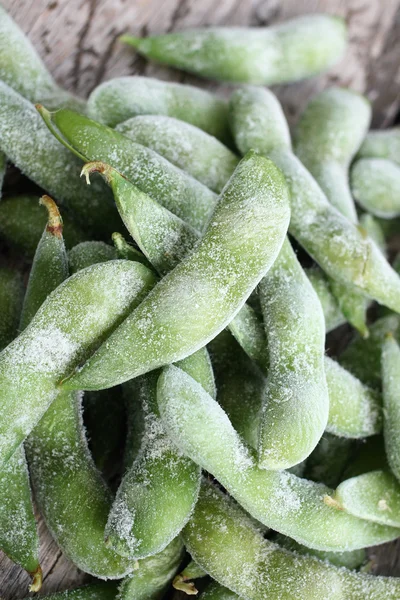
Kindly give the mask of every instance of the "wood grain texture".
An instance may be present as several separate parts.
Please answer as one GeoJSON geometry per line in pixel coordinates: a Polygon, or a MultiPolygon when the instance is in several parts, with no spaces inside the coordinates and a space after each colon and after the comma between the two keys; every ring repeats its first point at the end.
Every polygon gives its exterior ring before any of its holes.
{"type": "MultiPolygon", "coordinates": [[[[288,86],[280,86],[275,90],[281,100],[290,123],[294,123],[309,99],[314,93],[330,85],[348,86],[367,95],[373,103],[375,128],[391,125],[399,110],[400,64],[398,59],[400,51],[400,0],[314,0],[219,0],[91,0],[3,0],[4,5],[29,37],[57,81],[66,88],[86,97],[99,82],[121,75],[139,74],[195,84],[227,95],[229,88],[150,63],[116,40],[123,31],[141,35],[170,31],[205,25],[241,25],[266,26],[304,13],[323,12],[344,16],[349,28],[349,45],[346,55],[341,62],[323,76],[288,86]]],[[[44,576],[43,594],[77,585],[87,579],[61,553],[40,520],[41,553],[44,576]]],[[[5,600],[13,600],[27,596],[28,576],[0,554],[0,596],[5,600]]],[[[375,572],[400,576],[400,544],[389,544],[370,552],[375,572]]]]}

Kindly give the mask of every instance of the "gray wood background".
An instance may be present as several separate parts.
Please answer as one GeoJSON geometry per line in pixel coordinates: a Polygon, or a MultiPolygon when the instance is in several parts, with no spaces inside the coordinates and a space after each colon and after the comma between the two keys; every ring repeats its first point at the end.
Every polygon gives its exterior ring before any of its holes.
{"type": "MultiPolygon", "coordinates": [[[[194,84],[227,93],[229,88],[200,80],[188,75],[149,63],[118,42],[117,38],[123,31],[141,35],[177,30],[202,25],[242,25],[265,26],[302,14],[317,12],[325,12],[345,17],[350,32],[349,46],[345,58],[328,73],[320,77],[289,86],[281,86],[276,89],[291,123],[295,122],[311,95],[329,85],[343,85],[366,94],[372,102],[374,110],[373,127],[386,127],[392,124],[399,110],[400,70],[400,0],[269,0],[3,0],[4,5],[31,40],[49,69],[60,84],[84,97],[101,81],[122,75],[140,74],[194,84]]],[[[87,579],[62,554],[39,518],[41,542],[41,561],[44,573],[43,594],[77,585],[87,579]]],[[[4,600],[13,600],[27,596],[28,576],[0,553],[0,597],[4,600]]],[[[375,572],[400,576],[400,544],[390,544],[370,552],[375,572]]]]}

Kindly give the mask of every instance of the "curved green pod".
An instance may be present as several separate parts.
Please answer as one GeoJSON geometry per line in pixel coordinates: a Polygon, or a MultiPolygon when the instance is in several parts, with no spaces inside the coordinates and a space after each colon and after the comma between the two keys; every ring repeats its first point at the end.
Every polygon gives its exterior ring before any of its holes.
{"type": "MultiPolygon", "coordinates": [[[[111,582],[97,582],[85,585],[77,588],[53,593],[42,597],[45,600],[114,600],[117,593],[117,586],[116,582],[109,581],[111,582]]],[[[27,597],[25,600],[29,600],[27,597]]]]}
{"type": "Polygon", "coordinates": [[[269,366],[260,421],[258,452],[258,463],[261,468],[276,470],[287,469],[307,458],[319,441],[327,425],[329,409],[329,399],[324,366],[325,338],[325,321],[318,297],[299,263],[288,239],[286,239],[276,260],[259,285],[261,305],[268,346],[269,366]]]}
{"type": "MultiPolygon", "coordinates": [[[[39,205],[39,198],[35,196],[25,195],[11,196],[2,199],[0,203],[0,237],[5,240],[11,245],[21,251],[29,258],[33,258],[35,251],[43,232],[47,219],[44,211],[39,205]]],[[[70,248],[83,241],[86,237],[84,232],[72,221],[67,212],[63,208],[63,236],[67,247],[70,248]]]]}
{"type": "Polygon", "coordinates": [[[226,101],[212,93],[194,86],[146,77],[134,76],[117,78],[104,82],[92,91],[87,104],[88,116],[97,121],[111,127],[138,115],[162,115],[180,120],[195,126],[231,146],[232,141],[228,121],[228,111],[226,101]]]}
{"type": "MultiPolygon", "coordinates": [[[[232,496],[256,519],[264,525],[291,537],[306,546],[325,551],[349,551],[395,539],[400,535],[399,529],[379,525],[358,519],[324,504],[324,498],[334,492],[330,488],[298,477],[286,471],[266,471],[257,467],[255,454],[238,436],[225,412],[203,389],[200,385],[176,366],[165,367],[159,380],[157,396],[159,409],[166,430],[178,447],[188,456],[217,479],[232,496]]],[[[204,568],[203,564],[193,557],[204,568]]]]}
{"type": "Polygon", "coordinates": [[[270,85],[295,81],[312,76],[325,70],[340,59],[346,47],[346,26],[344,21],[340,18],[322,14],[304,16],[266,28],[251,28],[237,27],[233,28],[211,27],[200,29],[193,29],[145,38],[139,38],[128,35],[122,36],[121,40],[132,46],[141,54],[155,61],[188,71],[201,76],[224,81],[270,85]]]}
{"type": "Polygon", "coordinates": [[[399,438],[400,416],[400,390],[399,386],[400,368],[400,349],[398,344],[391,334],[388,334],[383,344],[382,351],[382,379],[384,415],[384,439],[387,458],[390,468],[396,477],[400,482],[400,443],[399,438]]]}
{"type": "Polygon", "coordinates": [[[40,116],[33,105],[0,80],[0,148],[21,171],[60,203],[65,204],[81,226],[98,238],[117,229],[119,224],[118,216],[110,200],[108,192],[103,183],[98,181],[90,189],[80,178],[80,161],[58,143],[47,129],[40,116]]]}
{"type": "Polygon", "coordinates": [[[396,478],[390,472],[380,471],[372,471],[343,481],[336,489],[330,500],[333,506],[357,517],[363,519],[373,522],[394,527],[400,527],[400,484],[396,478]]]}
{"type": "Polygon", "coordinates": [[[0,5],[0,79],[31,102],[45,101],[54,108],[58,108],[62,105],[68,105],[77,109],[84,109],[85,102],[75,97],[71,94],[61,89],[54,80],[29,40],[4,8],[0,5]]]}
{"type": "Polygon", "coordinates": [[[230,150],[215,138],[192,125],[171,117],[150,115],[146,116],[137,116],[117,125],[116,130],[138,143],[151,149],[217,193],[221,191],[239,162],[239,158],[230,150]]]}
{"type": "Polygon", "coordinates": [[[98,389],[111,386],[190,355],[213,339],[236,315],[260,280],[273,263],[283,243],[289,218],[289,203],[286,187],[280,172],[273,163],[250,151],[239,164],[220,197],[217,207],[203,237],[193,251],[157,284],[152,292],[81,369],[74,373],[63,384],[64,389],[98,389]]]}
{"type": "Polygon", "coordinates": [[[92,266],[74,275],[58,287],[46,300],[29,325],[0,355],[0,397],[2,405],[2,418],[0,424],[0,462],[6,462],[39,421],[58,393],[57,382],[80,361],[85,359],[135,307],[154,284],[155,278],[143,265],[129,261],[113,261],[92,266]]]}
{"type": "Polygon", "coordinates": [[[223,494],[213,485],[204,483],[192,518],[183,533],[185,543],[194,560],[222,585],[226,586],[247,600],[275,600],[279,598],[290,600],[321,600],[321,598],[334,598],[338,600],[394,600],[399,596],[400,586],[399,578],[377,577],[360,574],[330,565],[315,558],[290,552],[265,539],[262,534],[249,519],[247,514],[228,497],[223,494]]]}
{"type": "Polygon", "coordinates": [[[390,160],[400,165],[400,128],[395,127],[382,130],[372,130],[367,135],[357,154],[357,158],[378,158],[390,160]]]}
{"type": "Polygon", "coordinates": [[[134,142],[122,134],[112,129],[71,110],[60,110],[54,113],[50,113],[42,107],[37,107],[49,129],[58,140],[84,161],[104,161],[118,170],[142,191],[196,228],[201,229],[211,216],[215,207],[217,196],[205,186],[172,164],[152,150],[134,142]]]}
{"type": "Polygon", "coordinates": [[[356,223],[358,219],[348,181],[348,172],[350,164],[361,144],[368,130],[371,118],[371,106],[367,99],[357,93],[343,88],[331,87],[313,97],[302,114],[296,128],[294,139],[294,151],[304,165],[316,180],[330,202],[351,221],[356,223]]]}
{"type": "Polygon", "coordinates": [[[325,321],[326,334],[347,322],[341,310],[338,302],[332,292],[331,283],[322,270],[316,266],[304,270],[319,299],[323,310],[325,321]]]}
{"type": "Polygon", "coordinates": [[[289,136],[282,109],[271,92],[262,88],[247,87],[236,91],[232,94],[230,104],[232,129],[239,150],[244,153],[250,148],[268,156],[282,170],[290,191],[291,205],[291,219],[289,231],[330,277],[372,298],[396,311],[400,311],[400,278],[393,270],[372,240],[368,237],[331,205],[313,177],[293,154],[288,143],[289,136]],[[250,120],[252,127],[247,127],[250,120]]]}
{"type": "Polygon", "coordinates": [[[207,587],[200,597],[203,600],[239,600],[239,596],[232,591],[227,588],[222,586],[215,581],[212,581],[207,587]]]}
{"type": "Polygon", "coordinates": [[[85,241],[73,247],[68,253],[68,258],[70,273],[73,274],[91,265],[117,259],[118,258],[116,249],[112,246],[101,241],[85,241]]]}
{"type": "Polygon", "coordinates": [[[391,219],[400,216],[400,166],[389,160],[374,158],[366,158],[356,161],[351,170],[351,187],[354,198],[363,209],[378,217],[386,219],[391,219]]]}

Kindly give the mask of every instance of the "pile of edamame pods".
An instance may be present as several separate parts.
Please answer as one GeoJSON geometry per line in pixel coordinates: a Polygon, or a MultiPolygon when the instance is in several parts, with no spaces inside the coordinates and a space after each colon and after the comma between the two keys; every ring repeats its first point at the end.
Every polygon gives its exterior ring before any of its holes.
{"type": "Polygon", "coordinates": [[[370,131],[371,108],[367,99],[349,89],[329,88],[312,98],[291,134],[278,98],[266,86],[314,76],[340,59],[346,47],[346,28],[341,18],[314,14],[268,28],[211,28],[144,38],[122,37],[146,57],[203,76],[236,84],[227,100],[196,87],[134,76],[110,80],[98,86],[85,101],[59,88],[30,44],[4,9],[0,7],[0,180],[5,192],[0,202],[0,238],[10,260],[1,259],[0,280],[0,549],[32,576],[31,592],[41,589],[42,575],[32,498],[62,552],[94,581],[86,586],[50,597],[80,600],[137,600],[165,598],[173,587],[206,600],[242,598],[246,600],[399,600],[400,580],[370,575],[365,548],[400,538],[400,260],[387,255],[388,239],[400,229],[400,131],[370,131]],[[41,198],[18,194],[5,170],[8,162],[44,192],[41,198]],[[340,326],[350,340],[337,360],[326,355],[326,335],[340,326]]]}

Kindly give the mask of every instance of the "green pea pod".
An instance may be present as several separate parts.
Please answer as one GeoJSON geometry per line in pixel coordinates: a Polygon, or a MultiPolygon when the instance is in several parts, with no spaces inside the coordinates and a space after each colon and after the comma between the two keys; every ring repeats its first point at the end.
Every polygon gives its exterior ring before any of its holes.
{"type": "Polygon", "coordinates": [[[400,527],[400,485],[396,478],[389,472],[379,471],[373,471],[345,480],[337,487],[333,495],[329,500],[333,506],[357,517],[363,519],[373,522],[394,527],[400,527]]]}
{"type": "MultiPolygon", "coordinates": [[[[29,590],[37,591],[41,588],[42,574],[39,562],[39,541],[33,509],[27,464],[23,447],[21,447],[0,471],[0,548],[16,563],[20,565],[31,574],[33,580],[29,590]]],[[[18,327],[24,291],[20,274],[9,269],[0,268],[0,348],[6,347],[15,335],[18,327]]]]}
{"type": "Polygon", "coordinates": [[[276,470],[290,468],[307,458],[319,441],[327,425],[329,409],[329,399],[324,366],[325,334],[325,321],[318,297],[298,261],[287,238],[275,262],[260,284],[260,298],[268,344],[269,364],[261,416],[258,449],[258,463],[261,468],[276,470]]]}
{"type": "Polygon", "coordinates": [[[335,435],[325,432],[312,454],[308,457],[304,474],[305,477],[313,481],[323,483],[328,486],[335,488],[340,482],[347,465],[353,457],[355,450],[355,442],[348,438],[339,437],[335,435]]]}
{"type": "MultiPolygon", "coordinates": [[[[42,597],[45,600],[114,600],[117,593],[117,584],[114,582],[96,582],[70,590],[67,590],[53,593],[42,597]]],[[[29,600],[27,597],[25,600],[29,600]]]]}
{"type": "Polygon", "coordinates": [[[215,138],[196,127],[180,120],[165,116],[150,116],[136,116],[116,126],[116,130],[138,143],[151,149],[217,193],[221,191],[239,162],[239,158],[215,138]]]}
{"type": "Polygon", "coordinates": [[[196,563],[192,559],[184,570],[179,573],[174,579],[172,584],[175,590],[176,589],[184,592],[188,595],[197,595],[198,591],[195,586],[192,580],[202,578],[207,576],[207,573],[196,563]]]}
{"type": "Polygon", "coordinates": [[[80,162],[58,143],[50,133],[32,104],[0,80],[0,148],[20,170],[59,202],[66,205],[78,223],[95,236],[100,237],[118,229],[119,219],[102,182],[94,182],[93,188],[88,188],[79,178],[80,162]]]}
{"type": "MultiPolygon", "coordinates": [[[[284,471],[268,471],[258,468],[254,452],[241,441],[224,410],[203,389],[199,384],[178,368],[172,365],[165,368],[159,380],[157,396],[160,413],[166,430],[178,447],[188,456],[217,479],[225,488],[253,517],[266,526],[286,535],[307,546],[323,551],[349,551],[391,540],[399,536],[400,529],[378,525],[356,518],[328,506],[324,502],[324,497],[332,494],[332,490],[324,485],[311,482],[284,471]]],[[[205,566],[193,556],[200,566],[205,566]]]]}
{"type": "Polygon", "coordinates": [[[337,300],[333,294],[331,288],[332,281],[329,281],[323,271],[317,267],[313,267],[305,270],[310,282],[318,296],[322,307],[325,319],[325,329],[327,333],[345,323],[346,320],[341,310],[337,300]]]}
{"type": "Polygon", "coordinates": [[[55,109],[65,104],[78,109],[84,109],[85,102],[63,90],[58,86],[48,71],[34,48],[22,31],[2,6],[0,6],[0,79],[10,86],[23,96],[32,102],[45,101],[55,109]]]}
{"type": "Polygon", "coordinates": [[[136,306],[154,283],[154,277],[143,265],[129,261],[113,261],[92,266],[76,274],[58,287],[46,300],[27,328],[0,354],[0,396],[3,410],[0,426],[0,462],[6,462],[39,421],[57,395],[57,382],[80,361],[85,359],[136,306]]]}
{"type": "Polygon", "coordinates": [[[237,314],[247,298],[273,263],[283,242],[289,217],[287,190],[280,172],[269,160],[250,152],[240,163],[226,186],[204,236],[192,252],[158,283],[152,292],[84,366],[63,383],[64,389],[98,389],[111,386],[190,355],[213,339],[237,314]]]}
{"type": "MultiPolygon", "coordinates": [[[[0,237],[6,240],[8,243],[24,253],[29,258],[33,258],[44,228],[46,224],[46,215],[39,205],[37,197],[33,196],[23,195],[8,197],[1,200],[0,207],[0,237]]],[[[63,236],[67,247],[71,248],[85,239],[85,235],[74,223],[63,208],[63,236]]]]}
{"type": "Polygon", "coordinates": [[[141,54],[158,62],[182,69],[201,76],[224,81],[270,85],[294,81],[309,77],[327,69],[339,59],[343,53],[346,45],[346,26],[341,18],[322,15],[308,15],[266,28],[231,28],[211,27],[177,32],[140,39],[129,35],[124,35],[119,39],[132,46],[141,54]]]}
{"type": "Polygon", "coordinates": [[[49,129],[58,140],[84,161],[104,161],[117,169],[140,189],[196,228],[201,229],[211,216],[214,210],[217,197],[212,191],[170,163],[152,150],[134,142],[122,134],[73,111],[63,109],[51,114],[38,104],[38,109],[49,129]]]}
{"type": "Polygon", "coordinates": [[[274,96],[266,89],[247,87],[233,93],[231,99],[231,118],[233,131],[239,150],[244,154],[250,147],[269,157],[283,172],[290,190],[291,206],[291,219],[289,231],[331,278],[349,286],[396,311],[400,310],[400,278],[393,270],[372,240],[368,237],[333,207],[311,175],[293,154],[288,141],[287,125],[282,111],[274,96]],[[252,122],[252,127],[248,128],[248,121],[252,122]]]}
{"type": "Polygon", "coordinates": [[[103,83],[94,89],[89,97],[87,105],[88,115],[93,119],[113,128],[119,123],[138,115],[163,115],[175,118],[193,125],[199,128],[230,146],[232,142],[228,121],[227,103],[222,99],[208,91],[189,85],[155,79],[147,77],[132,76],[112,79],[103,83]]]}
{"type": "Polygon", "coordinates": [[[391,219],[400,216],[400,203],[399,199],[400,191],[400,166],[389,160],[376,158],[365,158],[356,161],[351,170],[351,185],[353,196],[363,209],[378,217],[385,219],[391,219]]]}
{"type": "Polygon", "coordinates": [[[40,204],[44,205],[48,212],[48,218],[46,227],[40,240],[35,254],[21,316],[20,327],[21,330],[25,329],[32,319],[49,294],[68,277],[68,261],[63,238],[63,226],[61,216],[55,202],[48,196],[43,196],[40,200],[40,204]]]}
{"type": "Polygon", "coordinates": [[[100,241],[86,241],[74,246],[68,253],[68,258],[70,273],[73,274],[91,265],[117,259],[117,253],[114,247],[100,241]]]}
{"type": "Polygon", "coordinates": [[[400,165],[400,128],[396,127],[383,130],[373,130],[368,133],[357,155],[357,158],[377,158],[386,159],[394,162],[400,165]]]}
{"type": "Polygon", "coordinates": [[[399,436],[400,414],[400,395],[398,382],[400,374],[399,370],[400,364],[400,347],[391,334],[388,334],[383,344],[382,353],[382,371],[383,395],[384,417],[384,437],[386,453],[389,465],[396,478],[400,481],[400,447],[399,436]]]}
{"type": "Polygon", "coordinates": [[[243,598],[250,600],[275,600],[282,597],[288,600],[319,600],[323,598],[335,598],[335,600],[395,600],[399,596],[400,584],[397,578],[376,577],[360,574],[330,565],[315,558],[292,553],[265,539],[260,531],[253,525],[244,511],[212,485],[204,483],[194,514],[183,534],[185,543],[194,560],[222,585],[226,586],[243,598]]]}

